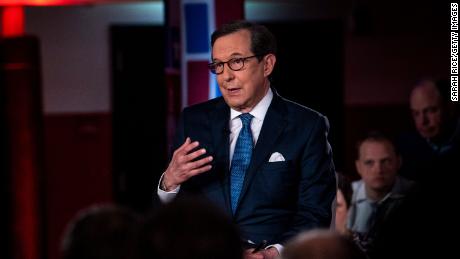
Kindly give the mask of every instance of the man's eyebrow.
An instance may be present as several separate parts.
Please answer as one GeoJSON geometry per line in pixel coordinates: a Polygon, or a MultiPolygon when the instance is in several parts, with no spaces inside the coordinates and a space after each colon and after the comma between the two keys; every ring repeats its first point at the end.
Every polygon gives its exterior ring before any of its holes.
{"type": "Polygon", "coordinates": [[[366,163],[372,162],[375,160],[371,159],[364,159],[363,162],[366,163]]]}
{"type": "MultiPolygon", "coordinates": [[[[235,52],[231,54],[227,61],[233,58],[237,58],[241,56],[242,58],[243,54],[238,52],[235,52]]],[[[222,62],[221,60],[214,58],[211,60],[214,62],[222,62]]]]}
{"type": "Polygon", "coordinates": [[[387,160],[391,160],[392,159],[390,155],[386,156],[385,156],[379,159],[381,161],[387,160]]]}

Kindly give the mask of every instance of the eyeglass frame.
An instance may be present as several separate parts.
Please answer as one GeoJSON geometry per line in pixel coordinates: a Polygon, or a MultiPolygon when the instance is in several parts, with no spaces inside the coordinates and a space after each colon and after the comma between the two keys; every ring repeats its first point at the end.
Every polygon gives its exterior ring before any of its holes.
{"type": "Polygon", "coordinates": [[[239,71],[243,69],[245,65],[246,60],[250,59],[251,58],[263,56],[264,55],[254,55],[252,56],[244,57],[240,57],[232,58],[225,62],[213,62],[208,64],[208,68],[211,72],[212,73],[218,75],[223,73],[224,71],[225,64],[227,64],[227,67],[233,71],[239,71]],[[233,69],[230,64],[236,60],[240,60],[242,61],[242,65],[241,67],[237,69],[233,69]],[[216,72],[216,69],[213,69],[212,66],[216,67],[217,64],[222,64],[222,71],[219,73],[216,72]]]}

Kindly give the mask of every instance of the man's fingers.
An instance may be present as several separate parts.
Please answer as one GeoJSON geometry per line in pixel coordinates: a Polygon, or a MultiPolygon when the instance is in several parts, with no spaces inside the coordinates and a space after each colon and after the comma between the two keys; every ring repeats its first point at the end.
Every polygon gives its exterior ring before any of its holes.
{"type": "Polygon", "coordinates": [[[197,141],[193,141],[195,142],[192,142],[185,146],[183,149],[184,154],[187,154],[188,153],[195,148],[199,146],[199,142],[197,141]]]}
{"type": "Polygon", "coordinates": [[[212,166],[207,164],[213,160],[213,156],[208,156],[204,158],[194,161],[192,161],[202,155],[206,154],[206,149],[202,148],[194,151],[190,153],[188,153],[200,145],[198,141],[191,142],[191,138],[187,137],[183,145],[177,149],[174,153],[172,161],[176,161],[172,165],[174,173],[174,177],[178,179],[183,179],[177,182],[182,182],[187,179],[198,174],[211,170],[212,166]]]}
{"type": "Polygon", "coordinates": [[[210,165],[206,165],[206,166],[196,169],[190,171],[190,177],[195,176],[197,175],[208,171],[211,170],[212,166],[210,165]]]}
{"type": "Polygon", "coordinates": [[[188,163],[192,161],[194,159],[206,153],[206,151],[203,147],[202,149],[197,150],[189,154],[185,153],[185,148],[180,155],[177,155],[175,159],[179,163],[185,168],[191,168],[189,164],[188,163]]]}
{"type": "Polygon", "coordinates": [[[190,138],[187,138],[186,142],[180,147],[174,151],[174,156],[182,155],[183,156],[188,154],[188,153],[199,145],[199,142],[197,141],[191,142],[190,138]]]}
{"type": "Polygon", "coordinates": [[[206,153],[206,151],[203,147],[202,149],[197,150],[185,156],[184,157],[184,161],[186,161],[187,162],[192,160],[206,153]]]}
{"type": "Polygon", "coordinates": [[[199,143],[197,141],[193,142],[191,142],[191,140],[188,136],[185,141],[180,147],[175,150],[174,154],[181,153],[186,153],[193,149],[194,147],[198,146],[199,143]]]}
{"type": "Polygon", "coordinates": [[[189,162],[187,165],[187,167],[191,170],[199,168],[208,163],[212,161],[213,159],[213,157],[212,156],[208,156],[206,157],[201,159],[193,162],[189,162]]]}
{"type": "Polygon", "coordinates": [[[182,149],[190,143],[191,141],[189,137],[187,137],[183,144],[177,149],[182,149]]]}
{"type": "Polygon", "coordinates": [[[188,145],[189,145],[190,141],[191,141],[189,137],[187,137],[183,144],[175,150],[174,149],[173,156],[173,157],[177,155],[179,153],[188,145]]]}
{"type": "Polygon", "coordinates": [[[178,151],[178,152],[183,150],[192,143],[192,140],[188,137],[187,137],[182,145],[175,150],[178,151]]]}

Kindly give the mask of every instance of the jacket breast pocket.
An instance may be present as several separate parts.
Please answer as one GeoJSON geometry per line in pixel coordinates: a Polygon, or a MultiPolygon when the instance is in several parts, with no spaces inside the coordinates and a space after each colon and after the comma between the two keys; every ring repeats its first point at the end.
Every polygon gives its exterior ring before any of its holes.
{"type": "Polygon", "coordinates": [[[292,161],[280,161],[276,162],[269,162],[265,163],[262,167],[262,171],[283,171],[290,170],[292,166],[293,168],[292,161]]]}
{"type": "Polygon", "coordinates": [[[262,166],[256,177],[257,179],[257,183],[256,185],[259,192],[264,194],[267,198],[273,202],[276,201],[282,202],[286,200],[284,199],[289,196],[295,195],[297,190],[298,180],[297,176],[299,173],[292,161],[282,161],[278,162],[268,162],[262,166]]]}

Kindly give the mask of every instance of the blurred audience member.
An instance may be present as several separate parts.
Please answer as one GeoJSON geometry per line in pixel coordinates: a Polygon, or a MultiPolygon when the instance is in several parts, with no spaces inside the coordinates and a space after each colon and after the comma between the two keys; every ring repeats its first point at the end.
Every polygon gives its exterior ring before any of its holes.
{"type": "Polygon", "coordinates": [[[336,200],[335,222],[334,227],[335,225],[335,230],[344,235],[348,235],[348,230],[346,226],[347,220],[347,216],[350,204],[351,204],[352,190],[350,180],[346,176],[341,173],[337,173],[337,180],[338,186],[336,200]]]}
{"type": "Polygon", "coordinates": [[[62,259],[130,259],[135,258],[135,246],[140,222],[137,216],[133,212],[126,208],[118,207],[114,205],[103,205],[99,206],[93,206],[82,211],[74,217],[69,224],[62,243],[62,259]]]}
{"type": "Polygon", "coordinates": [[[353,234],[354,238],[364,251],[369,252],[372,248],[372,242],[378,233],[380,224],[387,219],[390,214],[403,202],[406,195],[413,186],[413,182],[398,176],[397,174],[401,164],[401,160],[392,142],[389,138],[378,132],[371,132],[362,140],[357,144],[358,156],[355,162],[356,168],[362,179],[352,183],[353,194],[350,208],[348,214],[348,219],[347,226],[353,234]]]}
{"type": "Polygon", "coordinates": [[[318,229],[306,232],[300,234],[288,243],[282,253],[282,259],[365,259],[366,257],[364,253],[350,240],[336,232],[332,231],[318,229]]]}
{"type": "Polygon", "coordinates": [[[403,135],[398,142],[398,145],[404,162],[401,169],[401,175],[407,178],[420,182],[430,182],[433,180],[447,180],[448,174],[456,166],[455,162],[460,158],[460,124],[454,103],[450,101],[450,88],[448,83],[443,81],[423,80],[416,84],[411,93],[410,98],[410,107],[416,131],[412,133],[403,135]]]}
{"type": "Polygon", "coordinates": [[[216,207],[207,202],[195,199],[183,197],[165,205],[149,218],[147,220],[142,228],[140,239],[140,253],[142,259],[241,259],[243,254],[242,241],[240,240],[239,233],[235,226],[228,217],[216,207]]]}

